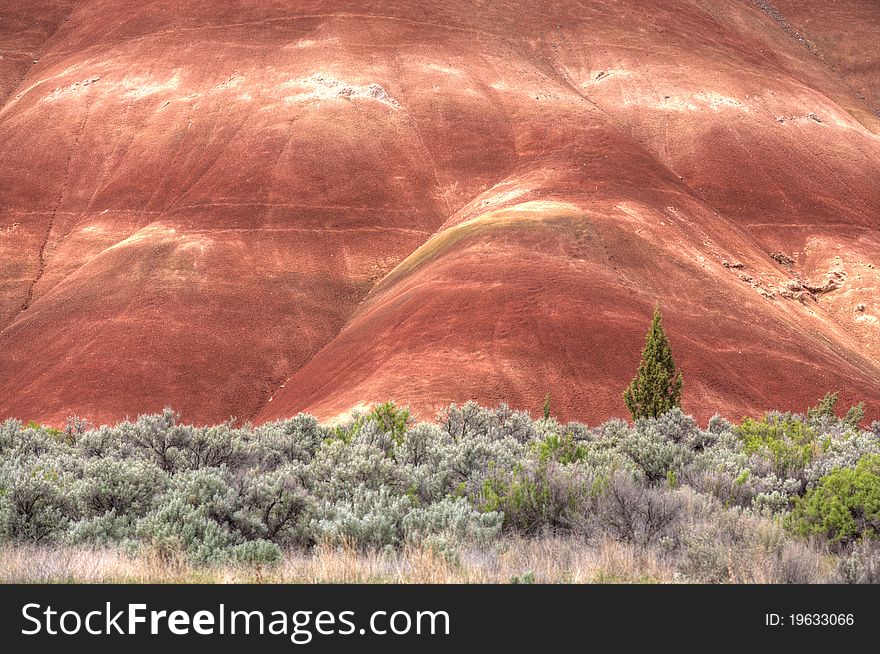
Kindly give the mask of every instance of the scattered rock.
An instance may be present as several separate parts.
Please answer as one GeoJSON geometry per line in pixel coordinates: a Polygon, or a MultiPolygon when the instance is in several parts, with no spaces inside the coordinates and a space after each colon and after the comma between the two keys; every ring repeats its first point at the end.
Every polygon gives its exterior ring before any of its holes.
{"type": "Polygon", "coordinates": [[[393,98],[378,84],[374,83],[364,86],[349,84],[337,79],[317,73],[297,82],[289,82],[284,86],[300,86],[311,90],[285,99],[292,102],[338,98],[340,97],[354,99],[371,99],[387,104],[396,108],[400,106],[399,102],[393,98]]]}
{"type": "Polygon", "coordinates": [[[786,266],[791,266],[795,261],[790,257],[781,252],[777,252],[770,253],[770,257],[781,265],[786,266]]]}
{"type": "Polygon", "coordinates": [[[789,23],[787,19],[772,3],[765,0],[752,0],[754,4],[765,13],[781,27],[786,32],[810,51],[814,51],[813,45],[809,42],[789,23]]]}
{"type": "Polygon", "coordinates": [[[860,303],[856,305],[855,310],[857,312],[864,312],[866,309],[866,305],[862,303],[860,303]]]}
{"type": "Polygon", "coordinates": [[[839,289],[843,284],[846,278],[846,274],[842,271],[836,270],[826,274],[825,279],[822,284],[812,284],[808,282],[801,282],[804,288],[814,294],[821,294],[830,292],[839,289]]]}
{"type": "Polygon", "coordinates": [[[772,285],[768,288],[761,280],[756,279],[752,276],[744,273],[740,273],[736,276],[743,282],[748,284],[759,294],[763,297],[769,299],[775,299],[776,295],[775,290],[772,285]]]}
{"type": "Polygon", "coordinates": [[[814,294],[804,287],[802,283],[796,279],[786,281],[779,293],[780,297],[797,300],[803,304],[806,304],[811,301],[813,302],[817,301],[814,294]]]}
{"type": "Polygon", "coordinates": [[[735,269],[743,269],[746,267],[744,263],[738,262],[730,262],[726,260],[722,260],[722,266],[726,268],[735,269]]]}
{"type": "Polygon", "coordinates": [[[801,286],[806,290],[816,295],[830,292],[838,289],[842,287],[847,278],[847,274],[843,266],[842,257],[836,256],[833,260],[832,268],[826,273],[821,283],[813,283],[803,280],[798,280],[801,286]]]}
{"type": "Polygon", "coordinates": [[[839,257],[835,257],[835,267],[827,273],[822,283],[816,284],[798,278],[789,280],[784,284],[780,296],[800,301],[805,304],[809,299],[816,302],[819,295],[831,292],[840,288],[846,280],[847,275],[842,267],[842,263],[839,257]]]}
{"type": "Polygon", "coordinates": [[[95,76],[72,84],[66,87],[58,87],[52,90],[46,97],[47,100],[56,100],[65,96],[76,92],[83,88],[91,85],[100,80],[101,76],[95,76]]]}
{"type": "Polygon", "coordinates": [[[806,304],[811,301],[816,302],[815,296],[808,292],[802,291],[795,292],[787,290],[781,290],[779,296],[784,298],[797,300],[803,304],[806,304]]]}

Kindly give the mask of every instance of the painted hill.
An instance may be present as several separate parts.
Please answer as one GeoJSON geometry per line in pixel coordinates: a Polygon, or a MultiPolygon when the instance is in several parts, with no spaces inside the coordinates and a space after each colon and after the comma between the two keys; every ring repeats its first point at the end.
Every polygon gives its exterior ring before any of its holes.
{"type": "Polygon", "coordinates": [[[560,417],[593,421],[625,413],[621,392],[633,374],[654,303],[659,301],[678,363],[685,371],[684,407],[702,419],[717,410],[734,417],[768,408],[802,408],[829,390],[841,390],[842,402],[867,400],[869,417],[880,417],[880,61],[876,46],[880,7],[868,0],[794,2],[670,0],[650,5],[633,1],[264,2],[43,0],[0,5],[0,415],[58,423],[71,413],[106,422],[172,405],[193,422],[217,422],[230,416],[261,421],[308,410],[325,419],[362,404],[389,399],[411,404],[423,418],[450,401],[506,402],[536,411],[548,392],[560,417]]]}

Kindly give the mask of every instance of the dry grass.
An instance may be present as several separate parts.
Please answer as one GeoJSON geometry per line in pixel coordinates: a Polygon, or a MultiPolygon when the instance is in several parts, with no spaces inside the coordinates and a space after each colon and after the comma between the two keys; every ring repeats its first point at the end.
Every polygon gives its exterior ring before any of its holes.
{"type": "Polygon", "coordinates": [[[845,555],[834,555],[824,543],[793,540],[786,533],[779,519],[737,509],[723,509],[716,502],[686,490],[680,492],[683,509],[673,533],[640,545],[617,538],[600,529],[586,528],[569,535],[550,535],[528,538],[507,534],[487,546],[462,545],[448,549],[411,546],[398,550],[391,548],[364,551],[353,547],[321,545],[309,550],[289,549],[279,564],[271,566],[232,564],[207,567],[193,565],[182,557],[167,557],[145,549],[135,556],[121,549],[80,546],[43,546],[7,543],[0,546],[0,583],[396,583],[508,583],[512,581],[546,583],[818,583],[850,580],[866,583],[880,582],[880,546],[869,542],[845,555]]]}
{"type": "Polygon", "coordinates": [[[633,582],[671,582],[675,580],[675,571],[635,548],[609,539],[589,546],[579,540],[569,537],[546,537],[538,539],[505,539],[488,548],[466,548],[452,556],[427,548],[412,548],[399,552],[361,552],[348,548],[317,548],[313,555],[303,554],[289,556],[272,574],[273,580],[288,582],[323,583],[510,583],[512,579],[527,576],[539,583],[586,583],[610,581],[633,582]]]}
{"type": "MultiPolygon", "coordinates": [[[[588,543],[573,537],[548,537],[532,539],[506,538],[487,548],[464,548],[452,556],[428,548],[420,549],[359,551],[352,548],[318,547],[311,551],[289,550],[281,563],[271,567],[231,565],[212,567],[195,567],[180,559],[170,559],[144,554],[134,557],[117,550],[66,546],[50,547],[7,545],[0,547],[0,583],[401,583],[509,583],[515,579],[540,583],[669,583],[706,580],[685,573],[678,558],[664,556],[655,549],[646,549],[605,538],[588,543]]],[[[756,552],[756,558],[746,563],[742,554],[728,556],[726,577],[711,581],[780,583],[785,581],[778,565],[771,565],[756,552]],[[744,567],[753,571],[744,575],[744,567]]],[[[814,579],[818,581],[825,575],[817,568],[814,579]]]]}

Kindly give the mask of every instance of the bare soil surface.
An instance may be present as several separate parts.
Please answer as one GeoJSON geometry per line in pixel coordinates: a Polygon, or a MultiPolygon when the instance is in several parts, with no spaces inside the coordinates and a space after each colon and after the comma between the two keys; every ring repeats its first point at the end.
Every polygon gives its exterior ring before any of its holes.
{"type": "Polygon", "coordinates": [[[198,424],[236,418],[261,422],[307,410],[326,420],[355,406],[390,399],[409,404],[425,420],[449,401],[507,402],[537,412],[548,392],[558,417],[594,421],[625,413],[621,392],[634,373],[653,305],[659,302],[677,361],[685,372],[684,408],[703,420],[716,411],[735,418],[769,408],[801,409],[830,390],[840,390],[842,402],[867,401],[869,419],[880,417],[880,104],[877,3],[866,0],[827,2],[670,0],[656,3],[513,0],[240,2],[89,0],[0,1],[0,414],[57,424],[73,413],[103,423],[171,406],[198,424]]]}

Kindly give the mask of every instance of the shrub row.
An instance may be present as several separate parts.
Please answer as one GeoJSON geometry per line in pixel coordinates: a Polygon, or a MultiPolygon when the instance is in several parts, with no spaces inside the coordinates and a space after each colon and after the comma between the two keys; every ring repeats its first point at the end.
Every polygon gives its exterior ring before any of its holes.
{"type": "Polygon", "coordinates": [[[278,561],[285,547],[343,543],[359,547],[396,547],[411,543],[450,548],[457,543],[490,541],[503,532],[528,536],[550,532],[574,532],[589,538],[599,534],[638,544],[661,543],[673,549],[682,545],[682,521],[697,497],[717,512],[736,511],[772,517],[798,537],[821,538],[843,553],[876,536],[880,527],[880,425],[860,430],[857,409],[838,419],[832,398],[803,415],[774,413],[735,425],[715,416],[704,430],[678,409],[630,424],[616,419],[593,428],[577,423],[562,424],[549,416],[537,420],[504,405],[491,410],[472,403],[448,406],[435,423],[415,423],[406,409],[387,403],[331,429],[307,414],[260,426],[226,424],[202,428],[182,424],[171,410],[110,427],[92,428],[74,419],[61,431],[9,419],[0,426],[0,539],[10,541],[81,543],[184,554],[196,563],[278,561]]]}

